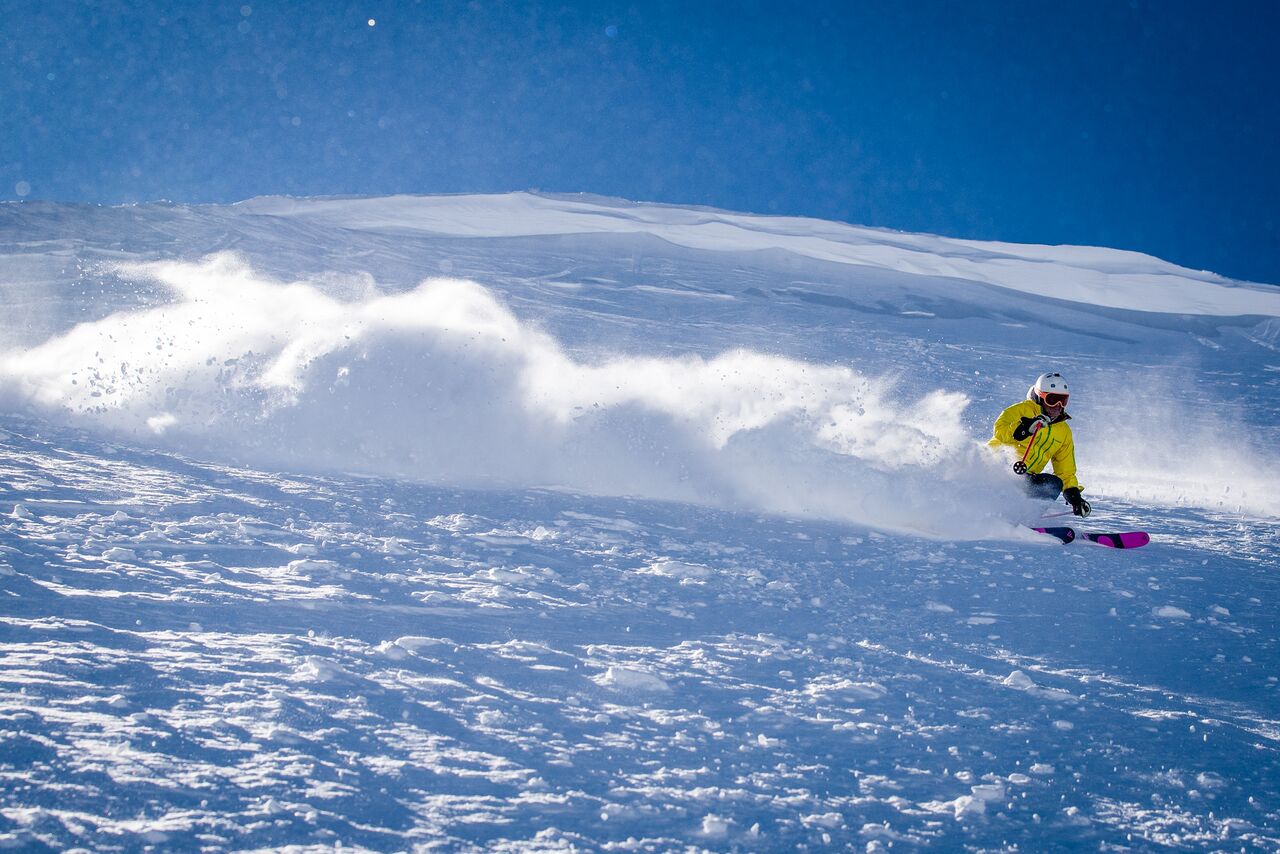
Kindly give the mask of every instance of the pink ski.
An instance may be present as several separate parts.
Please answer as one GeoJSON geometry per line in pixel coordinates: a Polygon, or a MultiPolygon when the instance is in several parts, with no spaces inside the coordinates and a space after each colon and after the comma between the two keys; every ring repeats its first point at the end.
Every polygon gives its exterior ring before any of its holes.
{"type": "Polygon", "coordinates": [[[1144,531],[1129,531],[1131,532],[1108,533],[1080,532],[1083,537],[1102,546],[1119,549],[1136,548],[1147,545],[1150,541],[1150,535],[1144,531]]]}
{"type": "Polygon", "coordinates": [[[1054,537],[1061,541],[1064,544],[1072,542],[1076,536],[1076,532],[1071,527],[1032,527],[1034,531],[1054,537]]]}
{"type": "Polygon", "coordinates": [[[1119,549],[1136,548],[1147,545],[1150,541],[1150,535],[1144,531],[1134,531],[1110,533],[1076,531],[1072,527],[1061,526],[1059,527],[1034,527],[1033,530],[1054,537],[1064,544],[1070,543],[1078,537],[1082,537],[1087,540],[1102,546],[1119,549]]]}

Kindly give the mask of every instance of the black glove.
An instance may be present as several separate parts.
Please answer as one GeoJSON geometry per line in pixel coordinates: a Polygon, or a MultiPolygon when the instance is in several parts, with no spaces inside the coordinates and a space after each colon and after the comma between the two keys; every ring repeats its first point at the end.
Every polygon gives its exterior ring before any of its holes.
{"type": "Polygon", "coordinates": [[[1035,417],[1023,417],[1018,425],[1014,430],[1012,435],[1015,441],[1021,441],[1031,436],[1033,432],[1049,425],[1051,421],[1046,415],[1042,414],[1035,417]]]}
{"type": "Polygon", "coordinates": [[[1084,499],[1079,488],[1075,487],[1071,487],[1063,490],[1063,495],[1067,502],[1071,505],[1074,515],[1078,516],[1082,518],[1087,517],[1091,511],[1091,506],[1089,502],[1084,499]]]}

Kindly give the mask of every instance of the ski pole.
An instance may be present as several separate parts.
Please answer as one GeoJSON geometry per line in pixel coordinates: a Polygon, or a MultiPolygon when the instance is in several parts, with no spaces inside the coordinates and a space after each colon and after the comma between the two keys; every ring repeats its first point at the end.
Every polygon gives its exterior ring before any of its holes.
{"type": "Polygon", "coordinates": [[[1021,475],[1027,473],[1026,461],[1034,444],[1036,435],[1040,429],[1040,425],[1038,424],[1030,433],[1028,446],[1021,459],[1013,465],[1013,469],[1015,473],[1021,475]]]}
{"type": "Polygon", "coordinates": [[[1071,515],[1075,512],[1072,510],[1066,510],[1068,511],[1058,512],[1059,513],[1046,514],[1040,517],[1040,519],[1048,519],[1071,515]]]}

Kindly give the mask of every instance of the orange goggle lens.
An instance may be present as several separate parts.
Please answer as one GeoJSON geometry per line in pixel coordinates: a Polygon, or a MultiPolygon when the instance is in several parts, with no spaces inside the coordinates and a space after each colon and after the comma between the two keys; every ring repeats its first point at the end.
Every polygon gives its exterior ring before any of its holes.
{"type": "Polygon", "coordinates": [[[1043,393],[1042,398],[1043,402],[1049,406],[1065,406],[1068,400],[1069,395],[1065,394],[1051,393],[1043,393]]]}

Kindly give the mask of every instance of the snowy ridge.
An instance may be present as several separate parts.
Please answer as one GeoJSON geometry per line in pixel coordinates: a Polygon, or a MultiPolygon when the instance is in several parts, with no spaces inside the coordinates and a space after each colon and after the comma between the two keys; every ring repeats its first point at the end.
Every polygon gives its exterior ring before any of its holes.
{"type": "Polygon", "coordinates": [[[1147,312],[1221,316],[1254,315],[1280,317],[1280,293],[1273,288],[1232,282],[1211,274],[1189,270],[1140,253],[1089,247],[1051,247],[965,240],[872,229],[803,218],[758,216],[611,200],[515,193],[491,196],[406,196],[372,199],[297,199],[270,197],[240,203],[246,213],[333,225],[348,229],[483,238],[594,234],[649,234],[678,246],[707,251],[730,252],[781,250],[812,259],[919,275],[981,282],[1026,293],[1097,306],[1147,312]]]}
{"type": "Polygon", "coordinates": [[[594,199],[513,196],[254,201],[228,207],[0,205],[0,296],[11,310],[0,335],[0,845],[24,849],[219,850],[355,847],[367,850],[672,850],[1173,848],[1268,850],[1280,845],[1277,611],[1280,403],[1274,292],[1107,249],[996,246],[823,223],[594,199]],[[1081,477],[1097,511],[1085,527],[1150,530],[1152,545],[1133,552],[1054,543],[1008,522],[1045,511],[1020,497],[1005,460],[984,448],[992,418],[1048,366],[1069,375],[1081,477]]]}

